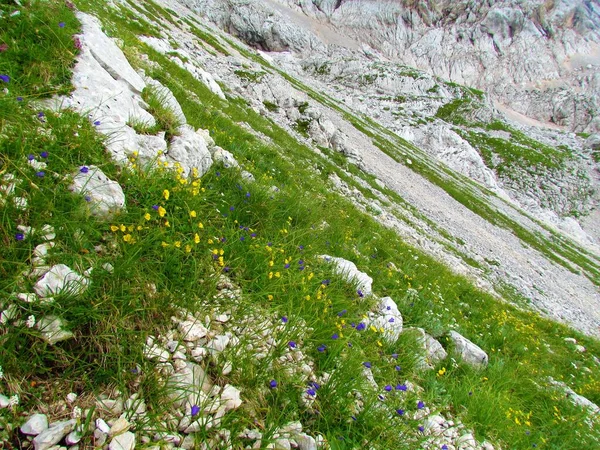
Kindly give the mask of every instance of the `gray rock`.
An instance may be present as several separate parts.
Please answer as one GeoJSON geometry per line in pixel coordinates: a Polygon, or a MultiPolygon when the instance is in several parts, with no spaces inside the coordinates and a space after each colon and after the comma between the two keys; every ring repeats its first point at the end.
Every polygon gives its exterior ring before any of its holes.
{"type": "Polygon", "coordinates": [[[464,337],[455,331],[449,331],[449,337],[454,346],[454,351],[461,357],[463,361],[472,366],[478,368],[486,367],[488,363],[488,356],[481,348],[464,337]]]}
{"type": "Polygon", "coordinates": [[[24,434],[34,436],[36,436],[44,431],[48,428],[48,420],[46,415],[42,414],[34,414],[21,426],[20,431],[24,434]]]}
{"type": "Polygon", "coordinates": [[[63,264],[58,264],[53,266],[38,280],[34,286],[34,290],[38,296],[42,298],[54,296],[59,294],[78,295],[82,293],[88,286],[89,280],[71,269],[67,266],[63,264]]]}
{"type": "Polygon", "coordinates": [[[67,420],[69,421],[58,422],[54,423],[48,428],[34,438],[33,442],[35,450],[47,450],[58,443],[68,434],[73,430],[76,424],[76,420],[67,420]]]}
{"type": "Polygon", "coordinates": [[[0,395],[0,409],[2,408],[6,408],[9,406],[10,402],[9,403],[9,398],[1,394],[0,395]]]}
{"type": "Polygon", "coordinates": [[[87,174],[80,170],[75,173],[71,187],[74,192],[85,196],[89,200],[90,212],[95,216],[108,219],[125,208],[125,196],[121,187],[118,183],[108,178],[98,167],[92,165],[87,167],[87,174]]]}
{"type": "Polygon", "coordinates": [[[94,440],[94,444],[96,447],[100,447],[104,445],[107,440],[108,436],[108,434],[104,432],[99,429],[95,429],[93,434],[94,440]]]}
{"type": "Polygon", "coordinates": [[[215,150],[213,154],[213,160],[217,163],[222,163],[227,169],[228,167],[235,168],[239,168],[239,164],[235,158],[232,153],[219,147],[215,147],[215,150]]]}
{"type": "Polygon", "coordinates": [[[114,437],[111,441],[109,445],[109,450],[134,450],[136,441],[134,433],[127,431],[114,437]]]}

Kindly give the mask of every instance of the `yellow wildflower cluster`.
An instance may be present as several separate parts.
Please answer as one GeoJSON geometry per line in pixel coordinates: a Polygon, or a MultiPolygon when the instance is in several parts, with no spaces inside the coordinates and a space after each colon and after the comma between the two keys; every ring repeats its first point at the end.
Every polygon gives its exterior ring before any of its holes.
{"type": "Polygon", "coordinates": [[[524,425],[530,427],[531,425],[531,420],[532,412],[526,413],[520,410],[515,410],[510,408],[506,412],[507,419],[514,421],[515,424],[520,426],[524,425]]]}

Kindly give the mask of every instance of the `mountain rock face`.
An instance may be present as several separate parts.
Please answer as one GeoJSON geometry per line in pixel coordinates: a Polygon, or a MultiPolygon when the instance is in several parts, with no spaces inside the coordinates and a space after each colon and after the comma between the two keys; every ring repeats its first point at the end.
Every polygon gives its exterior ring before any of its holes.
{"type": "MultiPolygon", "coordinates": [[[[259,2],[240,0],[181,0],[229,32],[269,55],[276,64],[334,98],[342,99],[347,106],[370,117],[460,173],[480,183],[503,198],[511,200],[544,221],[588,242],[600,236],[592,225],[591,239],[572,218],[592,213],[600,201],[596,188],[598,175],[592,149],[572,132],[596,133],[600,126],[600,1],[480,1],[267,0],[259,2]],[[460,85],[475,87],[483,91],[468,89],[460,85]]],[[[358,161],[356,153],[326,121],[304,116],[287,118],[309,124],[308,131],[319,146],[336,142],[340,151],[358,161]]]]}
{"type": "Polygon", "coordinates": [[[369,45],[387,57],[421,69],[446,79],[482,89],[520,113],[539,120],[565,126],[574,131],[597,132],[600,128],[599,108],[600,76],[600,2],[596,0],[517,1],[513,0],[479,1],[464,0],[394,1],[354,0],[340,1],[319,1],[287,0],[288,4],[300,8],[306,13],[330,22],[343,33],[369,45]]]}

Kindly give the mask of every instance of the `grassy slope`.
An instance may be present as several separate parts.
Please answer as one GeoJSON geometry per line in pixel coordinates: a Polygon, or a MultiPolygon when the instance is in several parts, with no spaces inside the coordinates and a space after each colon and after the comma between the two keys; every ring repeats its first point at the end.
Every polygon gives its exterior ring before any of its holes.
{"type": "MultiPolygon", "coordinates": [[[[303,388],[276,365],[272,369],[243,357],[230,376],[219,378],[242,388],[245,407],[228,415],[224,426],[236,432],[258,420],[270,432],[287,421],[299,419],[311,433],[322,432],[336,449],[358,447],[366,440],[379,448],[418,448],[405,437],[415,435],[418,422],[393,416],[393,409],[401,407],[413,412],[417,398],[451,411],[475,429],[477,437],[504,442],[508,448],[592,448],[599,436],[582,426],[581,413],[557,393],[536,387],[547,374],[562,380],[598,404],[600,379],[591,356],[600,352],[600,344],[565,327],[498,302],[431,259],[399,241],[396,236],[328,190],[324,177],[337,169],[240,101],[221,101],[178,66],[136,41],[139,22],[124,19],[94,2],[79,1],[78,5],[99,15],[112,35],[123,39],[129,55],[136,46],[163,68],[151,74],[172,89],[192,125],[209,129],[217,144],[231,151],[258,179],[253,185],[242,182],[237,173],[215,167],[196,185],[184,184],[168,170],[121,169],[110,162],[102,150],[102,140],[85,119],[68,112],[55,115],[47,111],[44,123],[38,119],[32,101],[39,93],[69,89],[65,77],[50,90],[32,61],[19,61],[9,53],[0,56],[0,72],[12,75],[9,94],[0,94],[1,174],[12,173],[24,180],[16,190],[30,202],[26,214],[7,203],[0,217],[0,234],[3,244],[0,289],[3,309],[16,303],[20,318],[54,313],[68,320],[75,338],[52,347],[43,343],[21,320],[12,321],[0,330],[0,365],[4,373],[0,392],[21,394],[20,407],[0,410],[1,438],[15,443],[16,435],[5,423],[20,424],[19,414],[55,400],[69,392],[98,393],[116,386],[124,392],[139,391],[148,403],[151,419],[159,420],[169,409],[160,395],[162,385],[140,353],[146,336],[165,330],[176,307],[183,306],[193,311],[228,306],[240,314],[255,313],[267,317],[289,316],[293,322],[302,319],[315,331],[292,328],[278,338],[301,340],[306,353],[316,359],[318,372],[332,372],[332,380],[319,392],[319,416],[296,405],[303,388]],[[373,276],[376,294],[395,297],[408,326],[421,326],[439,336],[452,326],[490,353],[490,367],[482,373],[448,361],[445,376],[413,370],[414,344],[407,337],[394,345],[378,344],[378,333],[356,331],[347,325],[361,320],[370,303],[360,299],[353,288],[340,280],[315,258],[321,252],[346,257],[373,276]],[[57,231],[57,246],[50,259],[80,270],[109,261],[116,268],[112,274],[99,270],[93,272],[91,288],[80,298],[60,297],[51,305],[17,303],[13,295],[32,286],[22,275],[38,238],[15,239],[17,223],[38,227],[51,223],[57,231]],[[68,192],[68,180],[51,176],[71,173],[84,164],[97,164],[124,187],[128,210],[110,224],[90,218],[85,200],[68,192]],[[352,386],[363,390],[360,373],[364,359],[372,361],[376,380],[382,384],[411,380],[426,388],[423,396],[393,397],[380,412],[374,391],[365,396],[366,409],[355,421],[350,419],[350,399],[343,394],[352,386]],[[222,250],[230,276],[243,288],[244,296],[237,305],[219,305],[213,298],[216,276],[223,268],[211,258],[214,250],[222,250]],[[31,152],[39,160],[41,151],[48,151],[46,177],[39,179],[25,161],[31,152]],[[270,137],[274,144],[264,143],[237,125],[243,121],[270,137]],[[578,355],[562,338],[573,335],[589,349],[578,355]],[[163,204],[170,227],[150,207],[163,204]],[[285,258],[296,267],[302,258],[306,270],[284,270],[285,258]],[[279,379],[280,387],[274,392],[265,388],[270,379],[279,379]],[[129,369],[142,365],[140,380],[129,369]],[[322,355],[315,348],[324,342],[329,350],[322,355]],[[344,337],[331,341],[331,334],[341,331],[344,337]],[[326,289],[320,288],[323,279],[333,280],[326,289]],[[336,314],[346,308],[345,324],[336,314]],[[269,192],[273,184],[281,189],[276,195],[269,192]],[[149,285],[154,285],[158,294],[150,296],[149,285]],[[391,261],[399,268],[397,272],[387,268],[391,261]],[[531,412],[528,426],[522,418],[531,412]]],[[[1,42],[25,41],[37,27],[49,34],[43,45],[62,54],[77,26],[69,10],[49,11],[46,3],[27,4],[38,27],[24,26],[25,14],[0,34],[1,42]],[[66,28],[55,26],[63,16],[66,28]]],[[[51,65],[50,75],[67,73],[73,57],[58,60],[44,50],[37,61],[51,65]]],[[[29,51],[41,45],[36,38],[30,38],[29,51]]]]}

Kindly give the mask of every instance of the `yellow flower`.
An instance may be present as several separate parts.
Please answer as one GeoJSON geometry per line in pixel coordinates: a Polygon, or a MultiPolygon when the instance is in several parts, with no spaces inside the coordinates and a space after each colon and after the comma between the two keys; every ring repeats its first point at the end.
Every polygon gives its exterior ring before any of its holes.
{"type": "Polygon", "coordinates": [[[148,213],[147,212],[144,216],[145,220],[149,221],[151,219],[151,215],[148,213]]]}
{"type": "Polygon", "coordinates": [[[169,245],[169,244],[163,241],[162,244],[161,242],[162,247],[168,247],[169,245]]]}
{"type": "Polygon", "coordinates": [[[199,228],[202,229],[204,228],[203,224],[200,222],[198,225],[199,228]]]}
{"type": "Polygon", "coordinates": [[[310,273],[308,276],[308,277],[309,282],[314,276],[314,273],[310,273]]]}
{"type": "Polygon", "coordinates": [[[370,329],[371,331],[376,332],[378,331],[376,327],[372,325],[371,324],[370,329]]]}
{"type": "Polygon", "coordinates": [[[310,301],[311,298],[310,295],[306,295],[305,298],[306,301],[310,301]]]}
{"type": "Polygon", "coordinates": [[[221,267],[224,266],[224,260],[222,256],[220,256],[218,260],[219,264],[221,267]]]}
{"type": "Polygon", "coordinates": [[[215,242],[211,239],[208,239],[208,244],[212,244],[215,242]]]}
{"type": "Polygon", "coordinates": [[[166,199],[164,200],[169,200],[170,194],[169,190],[165,189],[163,192],[163,197],[166,199]]]}
{"type": "Polygon", "coordinates": [[[281,276],[280,273],[281,272],[276,272],[275,275],[275,277],[279,278],[281,276]]]}
{"type": "Polygon", "coordinates": [[[378,340],[377,343],[378,346],[381,347],[382,347],[382,345],[381,341],[378,340]]]}
{"type": "Polygon", "coordinates": [[[138,225],[137,228],[138,231],[142,230],[144,228],[140,225],[138,225]]]}
{"type": "Polygon", "coordinates": [[[160,217],[164,217],[166,214],[166,210],[161,206],[159,206],[158,211],[158,213],[160,217]]]}
{"type": "Polygon", "coordinates": [[[268,277],[270,279],[272,279],[273,275],[273,272],[269,272],[268,277]]]}
{"type": "Polygon", "coordinates": [[[176,241],[174,244],[175,247],[180,248],[181,244],[181,243],[180,241],[176,241]]]}
{"type": "Polygon", "coordinates": [[[198,234],[196,233],[194,237],[194,240],[195,244],[199,244],[200,242],[200,238],[198,234]]]}
{"type": "Polygon", "coordinates": [[[186,253],[190,253],[192,249],[192,248],[189,244],[185,246],[185,249],[186,253]]]}
{"type": "Polygon", "coordinates": [[[133,232],[135,228],[134,224],[127,227],[127,228],[129,232],[133,232]]]}
{"type": "Polygon", "coordinates": [[[212,252],[212,254],[217,255],[219,254],[219,250],[217,249],[213,249],[212,252]]]}
{"type": "Polygon", "coordinates": [[[166,227],[170,227],[170,224],[168,220],[166,220],[164,224],[165,226],[166,227]]]}
{"type": "Polygon", "coordinates": [[[220,255],[224,255],[224,250],[222,249],[220,249],[219,253],[220,255]]]}
{"type": "Polygon", "coordinates": [[[273,299],[273,295],[270,294],[267,296],[269,301],[272,301],[273,299]]]}
{"type": "Polygon", "coordinates": [[[121,223],[120,227],[119,227],[121,232],[125,232],[126,231],[126,227],[122,224],[121,223]]]}
{"type": "Polygon", "coordinates": [[[274,263],[273,259],[272,261],[271,259],[268,264],[269,264],[269,267],[273,267],[274,263]]]}
{"type": "Polygon", "coordinates": [[[193,210],[189,212],[189,214],[191,218],[195,218],[197,215],[195,210],[193,210]]]}
{"type": "Polygon", "coordinates": [[[130,242],[132,241],[132,237],[131,234],[127,234],[123,236],[124,243],[125,242],[130,242]]]}
{"type": "Polygon", "coordinates": [[[110,228],[112,232],[115,232],[119,230],[119,227],[115,225],[111,225],[110,228]]]}

